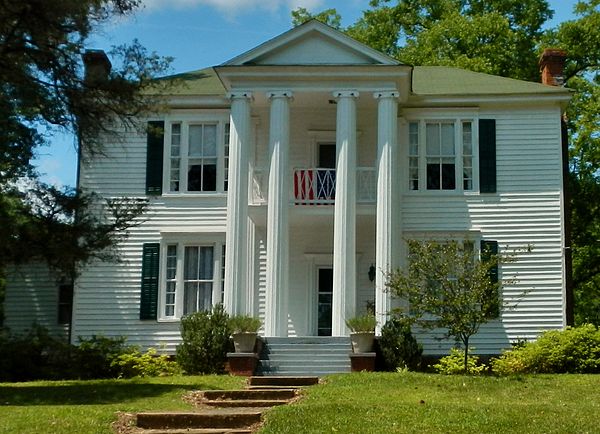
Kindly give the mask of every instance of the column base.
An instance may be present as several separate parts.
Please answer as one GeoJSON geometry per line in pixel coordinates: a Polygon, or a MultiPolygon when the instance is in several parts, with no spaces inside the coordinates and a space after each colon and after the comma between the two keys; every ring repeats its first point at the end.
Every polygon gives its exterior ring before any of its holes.
{"type": "Polygon", "coordinates": [[[350,353],[349,355],[351,363],[351,372],[357,372],[364,371],[371,372],[375,371],[376,352],[370,352],[368,353],[350,353]]]}
{"type": "Polygon", "coordinates": [[[227,359],[226,370],[229,374],[237,376],[253,376],[257,366],[259,357],[257,353],[227,353],[227,359]]]}

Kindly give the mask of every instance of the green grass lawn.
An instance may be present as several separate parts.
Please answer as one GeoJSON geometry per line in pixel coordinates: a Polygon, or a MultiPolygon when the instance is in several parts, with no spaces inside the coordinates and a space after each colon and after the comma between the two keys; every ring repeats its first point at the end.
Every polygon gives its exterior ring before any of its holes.
{"type": "Polygon", "coordinates": [[[308,390],[305,398],[294,405],[274,408],[267,414],[267,422],[260,434],[275,433],[493,433],[600,433],[600,376],[586,375],[545,375],[514,378],[443,376],[434,374],[356,373],[357,374],[329,376],[327,384],[316,386],[308,390]]]}
{"type": "Polygon", "coordinates": [[[243,387],[243,378],[226,376],[180,376],[146,379],[77,381],[12,383],[0,383],[0,433],[48,433],[67,434],[112,433],[111,426],[117,411],[169,410],[190,409],[191,406],[182,401],[182,395],[191,390],[226,389],[243,387]]]}
{"type": "MultiPolygon", "coordinates": [[[[293,405],[274,408],[268,412],[266,425],[261,433],[443,433],[600,433],[600,376],[586,375],[546,375],[512,378],[443,376],[434,374],[408,373],[358,373],[330,376],[326,383],[308,389],[304,398],[293,405]]],[[[243,378],[224,376],[180,376],[150,379],[10,383],[0,383],[0,433],[109,433],[117,411],[167,410],[190,409],[189,405],[182,401],[182,395],[191,390],[243,388],[243,378]]]]}

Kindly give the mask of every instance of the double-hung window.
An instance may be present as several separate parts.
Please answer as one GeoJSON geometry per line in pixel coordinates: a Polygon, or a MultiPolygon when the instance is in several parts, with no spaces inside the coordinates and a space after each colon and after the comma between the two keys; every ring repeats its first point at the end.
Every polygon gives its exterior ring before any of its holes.
{"type": "Polygon", "coordinates": [[[474,153],[475,146],[474,121],[470,119],[436,119],[430,120],[411,121],[408,125],[408,189],[415,191],[471,191],[475,189],[474,161],[476,157],[474,153]]]}
{"type": "Polygon", "coordinates": [[[169,122],[166,129],[167,135],[166,140],[165,165],[166,169],[165,180],[169,193],[199,193],[222,192],[227,191],[228,150],[229,140],[229,125],[224,119],[217,120],[195,121],[175,121],[169,122]]]}
{"type": "Polygon", "coordinates": [[[197,243],[169,242],[165,244],[163,263],[164,276],[162,284],[161,309],[161,317],[167,319],[173,319],[199,311],[208,310],[216,303],[222,302],[223,257],[224,243],[197,243]]]}

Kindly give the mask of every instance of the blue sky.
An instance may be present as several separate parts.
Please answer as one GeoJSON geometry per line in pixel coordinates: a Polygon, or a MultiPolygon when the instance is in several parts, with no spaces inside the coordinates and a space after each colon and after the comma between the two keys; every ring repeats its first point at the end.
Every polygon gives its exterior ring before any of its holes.
{"type": "MultiPolygon", "coordinates": [[[[335,7],[342,16],[344,26],[354,22],[368,6],[370,0],[143,0],[144,8],[133,16],[107,25],[91,38],[89,47],[109,50],[111,46],[130,42],[136,38],[147,48],[161,55],[175,57],[171,72],[178,73],[219,64],[291,28],[290,11],[301,5],[314,12],[335,7]]],[[[76,178],[76,156],[73,138],[55,133],[52,139],[52,146],[39,150],[37,161],[39,171],[44,175],[43,179],[54,184],[74,186],[76,178]]],[[[547,24],[551,27],[558,23],[573,18],[572,9],[577,0],[549,0],[551,7],[555,12],[555,18],[547,24]]]]}

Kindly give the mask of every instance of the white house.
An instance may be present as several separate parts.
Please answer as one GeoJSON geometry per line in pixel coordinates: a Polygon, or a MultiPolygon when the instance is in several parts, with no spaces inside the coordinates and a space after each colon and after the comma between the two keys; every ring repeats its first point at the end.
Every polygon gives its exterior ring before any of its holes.
{"type": "MultiPolygon", "coordinates": [[[[180,340],[179,321],[182,315],[223,302],[229,312],[254,314],[264,320],[263,336],[347,336],[345,321],[373,302],[381,325],[393,302],[384,290],[384,273],[406,262],[405,239],[418,238],[463,240],[478,251],[483,244],[504,251],[531,245],[534,250],[501,267],[500,276],[517,277],[516,284],[503,288],[503,301],[518,305],[483,327],[472,342],[479,353],[496,353],[516,339],[534,338],[543,330],[564,328],[568,312],[561,117],[571,95],[565,88],[509,79],[447,67],[412,67],[382,54],[317,21],[310,21],[218,66],[180,75],[181,84],[165,97],[170,109],[149,120],[149,134],[128,131],[125,143],[106,143],[106,154],[81,165],[80,186],[106,197],[128,196],[149,198],[149,208],[143,223],[131,230],[130,238],[121,245],[122,263],[96,263],[85,269],[74,285],[71,339],[96,334],[128,336],[130,343],[167,348],[171,353],[180,340]]],[[[12,281],[6,299],[7,325],[17,330],[30,324],[35,284],[25,290],[17,279],[12,281]]],[[[427,353],[444,353],[451,343],[436,340],[434,334],[419,335],[427,353]]],[[[552,51],[543,64],[552,79],[555,64],[552,51]]],[[[58,290],[50,285],[48,300],[58,300],[58,290]]]]}

